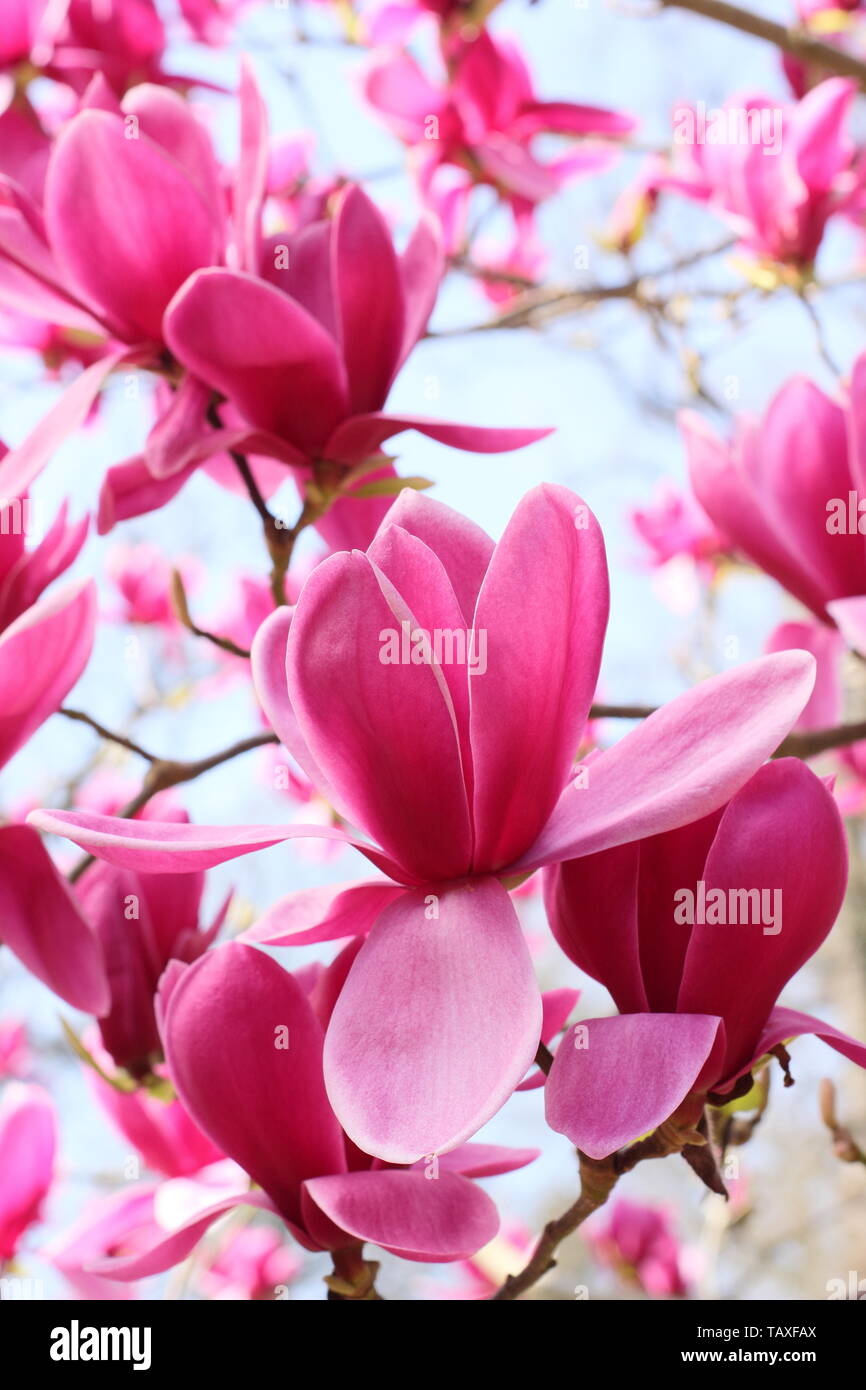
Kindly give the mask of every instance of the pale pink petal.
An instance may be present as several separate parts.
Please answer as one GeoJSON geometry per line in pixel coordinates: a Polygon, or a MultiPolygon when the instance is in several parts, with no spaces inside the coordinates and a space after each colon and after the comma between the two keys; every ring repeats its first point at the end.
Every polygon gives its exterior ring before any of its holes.
{"type": "Polygon", "coordinates": [[[780,744],[809,698],[814,683],[815,659],[807,653],[788,651],[761,659],[707,680],[663,707],[587,766],[587,785],[567,787],[537,843],[513,867],[522,871],[640,839],[700,819],[726,802],[780,744]]]}
{"type": "Polygon", "coordinates": [[[589,1158],[602,1159],[667,1120],[690,1092],[712,1050],[721,1019],[707,1015],[645,1013],[587,1020],[577,1025],[564,1038],[557,1051],[545,1090],[546,1118],[552,1129],[564,1134],[589,1158]]]}
{"type": "Polygon", "coordinates": [[[52,811],[41,809],[30,813],[27,821],[45,832],[64,836],[106,862],[142,872],[184,873],[204,869],[251,852],[267,848],[293,838],[320,838],[338,841],[358,848],[386,874],[400,878],[399,867],[376,850],[335,827],[319,825],[206,826],[133,820],[85,812],[52,811]]]}
{"type": "Polygon", "coordinates": [[[334,1225],[363,1241],[369,1241],[405,1259],[427,1262],[446,1262],[466,1258],[488,1243],[496,1234],[500,1223],[495,1206],[486,1193],[462,1176],[447,1173],[432,1182],[416,1172],[379,1170],[316,1178],[305,1183],[305,1193],[334,1225]]]}
{"type": "Polygon", "coordinates": [[[241,940],[272,946],[302,945],[315,942],[337,940],[353,935],[366,935],[384,909],[405,891],[399,886],[382,879],[301,890],[279,900],[250,928],[241,935],[241,940]]]}
{"type": "Polygon", "coordinates": [[[518,919],[507,893],[496,880],[484,879],[431,894],[407,893],[383,912],[358,956],[332,1016],[325,1047],[325,1068],[329,1097],[345,1130],[362,1150],[395,1163],[411,1163],[423,1155],[454,1148],[475,1132],[506,1100],[532,1063],[540,1036],[541,1000],[518,919]]]}

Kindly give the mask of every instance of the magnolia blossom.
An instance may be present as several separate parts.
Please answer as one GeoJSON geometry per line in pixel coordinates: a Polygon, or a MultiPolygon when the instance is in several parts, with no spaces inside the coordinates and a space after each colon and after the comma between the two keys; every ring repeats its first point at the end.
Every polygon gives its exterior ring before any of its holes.
{"type": "Polygon", "coordinates": [[[146,1252],[96,1264],[95,1271],[125,1281],[158,1272],[185,1259],[215,1219],[241,1205],[279,1214],[295,1239],[307,1250],[341,1250],[371,1241],[409,1260],[440,1262],[467,1258],[495,1236],[499,1219],[492,1201],[470,1179],[506,1172],[531,1162],[537,1152],[468,1144],[444,1158],[408,1168],[389,1167],[361,1152],[343,1132],[328,1103],[322,1071],[323,1029],[347,965],[340,956],[307,995],[302,982],[253,946],[230,942],[186,969],[179,966],[167,973],[162,990],[164,1042],[170,1073],[183,1105],[214,1142],[241,1166],[261,1191],[237,1190],[191,1215],[146,1252]],[[230,1053],[223,1047],[226,1036],[233,1040],[230,1053]]]}
{"type": "Polygon", "coordinates": [[[689,1283],[682,1250],[667,1212],[659,1206],[637,1203],[624,1198],[618,1198],[612,1203],[609,1214],[606,1210],[586,1225],[584,1235],[596,1259],[616,1272],[625,1282],[638,1284],[646,1293],[655,1296],[685,1296],[688,1292],[689,1283]]]}
{"type": "Polygon", "coordinates": [[[38,812],[33,823],[66,836],[117,867],[145,872],[190,872],[293,837],[319,836],[355,845],[387,878],[296,894],[275,905],[254,930],[254,939],[272,944],[357,937],[360,948],[330,1021],[323,1055],[328,1094],[343,1127],[358,1147],[396,1164],[457,1147],[505,1102],[533,1062],[541,1031],[543,1005],[507,885],[541,867],[683,825],[721,806],[778,745],[804,705],[812,686],[814,661],[807,653],[782,652],[704,683],[675,701],[575,775],[574,762],[595,690],[608,611],[607,565],[600,528],[584,502],[562,487],[543,485],[522,500],[497,546],[476,525],[444,506],[414,493],[401,494],[367,552],[333,554],[312,571],[293,612],[282,608],[260,629],[253,651],[254,680],[270,722],[295,760],[346,821],[369,838],[330,826],[204,827],[129,821],[81,812],[38,812]],[[384,641],[420,633],[407,664],[383,662],[384,641]],[[450,635],[452,656],[435,659],[436,634],[450,635]],[[483,674],[466,660],[483,640],[487,655],[483,674]]]}
{"type": "Polygon", "coordinates": [[[413,147],[422,188],[428,191],[439,167],[450,163],[468,171],[471,182],[489,182],[506,196],[534,204],[552,195],[569,176],[606,167],[616,155],[615,147],[599,142],[624,136],[634,129],[635,121],[624,113],[561,101],[543,101],[536,96],[528,69],[516,45],[482,30],[475,38],[450,50],[448,83],[437,88],[408,53],[389,53],[372,61],[366,76],[365,93],[370,103],[400,140],[413,147]],[[531,151],[532,142],[543,132],[596,138],[595,142],[558,160],[543,164],[531,151]]]}
{"type": "Polygon", "coordinates": [[[803,762],[783,758],[760,769],[724,808],[666,833],[560,865],[547,872],[546,905],[553,932],[568,957],[609,989],[621,1014],[580,1023],[559,1046],[545,1089],[548,1123],[592,1157],[602,1158],[677,1114],[688,1126],[698,1122],[706,1101],[719,1105],[750,1090],[753,1070],[772,1051],[796,1035],[812,1032],[851,1060],[866,1068],[866,1047],[823,1021],[776,1004],[781,989],[819,947],[836,919],[847,884],[847,853],[844,826],[830,790],[803,762]]]}
{"type": "Polygon", "coordinates": [[[512,212],[516,237],[506,259],[523,270],[539,260],[533,213],[536,206],[556,193],[570,178],[606,169],[617,157],[616,141],[634,130],[635,120],[621,112],[563,101],[543,101],[535,95],[531,75],[516,44],[482,30],[450,41],[445,47],[447,80],[437,86],[409,53],[388,51],[372,59],[365,76],[366,99],[396,137],[408,146],[423,198],[439,217],[449,252],[459,253],[470,196],[478,184],[491,185],[512,212]],[[534,148],[539,136],[547,132],[581,138],[575,149],[552,160],[542,160],[534,148]]]}
{"type": "MultiPolygon", "coordinates": [[[[858,608],[866,591],[866,479],[863,456],[866,391],[866,356],[856,361],[846,401],[838,404],[805,377],[793,377],[774,397],[760,423],[740,418],[732,441],[723,442],[699,416],[689,411],[680,417],[692,485],[703,510],[736,547],[825,623],[837,623],[844,633],[851,623],[859,627],[858,608]]],[[[852,631],[852,645],[859,645],[852,631]]]]}
{"type": "Polygon", "coordinates": [[[859,198],[863,175],[853,139],[845,128],[858,85],[852,80],[832,77],[809,92],[799,103],[783,107],[767,96],[748,94],[732,95],[718,111],[704,113],[705,121],[699,126],[700,113],[684,106],[675,112],[674,147],[668,172],[654,184],[706,204],[725,219],[750,255],[808,270],[816,258],[828,220],[859,198]]]}

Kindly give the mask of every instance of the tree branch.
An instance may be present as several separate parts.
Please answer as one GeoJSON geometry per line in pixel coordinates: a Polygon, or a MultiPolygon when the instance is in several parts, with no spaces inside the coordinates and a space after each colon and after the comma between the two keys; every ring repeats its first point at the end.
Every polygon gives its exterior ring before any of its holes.
{"type": "MultiPolygon", "coordinates": [[[[203,774],[244,753],[269,744],[279,743],[276,733],[264,732],[243,739],[223,750],[200,759],[187,761],[153,758],[141,789],[119,813],[121,818],[132,818],[157,794],[174,786],[191,781],[203,774]]],[[[86,855],[73,869],[69,875],[69,882],[75,883],[94,860],[94,856],[86,855]]]]}
{"type": "Polygon", "coordinates": [[[523,1270],[518,1275],[510,1275],[492,1297],[492,1301],[512,1301],[528,1290],[556,1264],[555,1255],[560,1244],[606,1202],[619,1177],[647,1159],[663,1157],[681,1150],[688,1145],[703,1145],[706,1141],[704,1136],[691,1129],[684,1129],[669,1119],[646,1138],[601,1160],[595,1160],[578,1151],[580,1168],[581,1192],[576,1202],[561,1216],[547,1223],[537,1246],[523,1270]]]}
{"type": "Polygon", "coordinates": [[[866,64],[843,50],[813,37],[805,28],[788,27],[722,0],[659,0],[662,9],[681,9],[697,14],[773,44],[784,52],[823,69],[831,74],[855,78],[866,91],[866,64]]]}

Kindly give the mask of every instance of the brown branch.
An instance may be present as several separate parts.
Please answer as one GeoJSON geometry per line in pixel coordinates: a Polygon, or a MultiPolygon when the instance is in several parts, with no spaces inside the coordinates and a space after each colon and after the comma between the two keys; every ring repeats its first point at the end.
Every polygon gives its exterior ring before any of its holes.
{"type": "Polygon", "coordinates": [[[61,706],[57,712],[70,720],[85,724],[105,740],[116,744],[151,763],[156,761],[155,756],[127,737],[109,730],[95,719],[84,712],[61,706]]]}
{"type": "Polygon", "coordinates": [[[791,732],[775,752],[774,757],[795,756],[806,759],[825,751],[849,746],[866,738],[866,720],[814,731],[791,732]]]}
{"type": "Polygon", "coordinates": [[[631,719],[638,720],[647,718],[656,712],[657,707],[644,705],[621,705],[593,704],[590,710],[589,718],[593,720],[608,718],[619,719],[631,719]]]}
{"type": "Polygon", "coordinates": [[[664,1157],[681,1150],[688,1145],[703,1145],[706,1141],[704,1136],[693,1130],[681,1128],[669,1120],[644,1139],[601,1160],[595,1160],[578,1151],[580,1168],[581,1192],[576,1202],[561,1216],[547,1223],[529,1261],[517,1275],[510,1275],[492,1297],[492,1301],[512,1301],[527,1291],[556,1265],[555,1255],[559,1245],[605,1203],[620,1177],[647,1159],[664,1157]]]}
{"type": "MultiPolygon", "coordinates": [[[[845,747],[866,739],[866,720],[817,730],[791,732],[776,749],[773,757],[795,756],[805,760],[823,752],[845,747]]],[[[648,718],[657,711],[655,706],[594,704],[590,710],[590,719],[601,719],[605,718],[635,720],[648,718]]]]}
{"type": "MultiPolygon", "coordinates": [[[[243,739],[223,750],[199,759],[187,761],[153,758],[141,789],[119,813],[121,818],[132,818],[157,794],[174,786],[191,781],[237,756],[260,747],[280,742],[275,733],[263,732],[243,739]]],[[[94,856],[86,855],[73,869],[69,875],[69,882],[75,883],[94,860],[94,856]]]]}
{"type": "Polygon", "coordinates": [[[450,337],[509,328],[531,327],[606,301],[632,300],[643,308],[660,308],[662,303],[652,297],[649,288],[653,282],[692,267],[730,249],[735,243],[735,238],[728,236],[723,241],[711,247],[699,249],[686,254],[668,266],[636,275],[627,281],[614,285],[596,285],[575,288],[541,287],[517,295],[509,308],[493,318],[471,325],[427,333],[427,337],[450,337]]]}
{"type": "Polygon", "coordinates": [[[178,570],[172,569],[170,591],[172,606],[179,621],[190,633],[206,640],[219,648],[239,657],[249,659],[250,651],[238,645],[230,638],[218,635],[200,627],[192,618],[182,577],[178,570]]]}
{"type": "Polygon", "coordinates": [[[811,36],[805,28],[788,27],[722,0],[660,0],[661,9],[682,9],[718,22],[770,43],[785,52],[836,75],[855,78],[862,88],[866,90],[866,63],[846,52],[811,36]]]}

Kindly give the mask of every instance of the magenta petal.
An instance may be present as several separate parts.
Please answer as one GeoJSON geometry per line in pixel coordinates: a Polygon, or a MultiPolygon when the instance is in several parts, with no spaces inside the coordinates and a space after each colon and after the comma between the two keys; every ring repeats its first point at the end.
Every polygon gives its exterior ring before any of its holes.
{"type": "Polygon", "coordinates": [[[76,378],[23,442],[7,454],[0,465],[0,496],[15,497],[24,495],[64,440],[83,425],[98,394],[110,374],[128,355],[127,349],[115,349],[91,365],[76,378]]]}
{"type": "Polygon", "coordinates": [[[261,224],[263,207],[267,190],[268,164],[268,123],[267,110],[256,81],[252,66],[245,57],[241,64],[239,99],[241,123],[241,151],[233,192],[233,212],[236,251],[240,268],[254,274],[258,273],[262,238],[261,224]]]}
{"type": "Polygon", "coordinates": [[[757,1043],[753,1058],[734,1075],[726,1079],[729,1084],[750,1069],[775,1046],[803,1035],[813,1034],[860,1067],[866,1069],[866,1045],[817,1018],[783,1006],[778,1006],[773,1009],[757,1043]]]}
{"type": "Polygon", "coordinates": [[[108,534],[117,523],[158,509],[165,505],[180,491],[195,470],[196,465],[191,465],[168,477],[159,479],[154,477],[143,457],[139,455],[111,467],[106,471],[100,491],[97,524],[99,535],[108,534]]]}
{"type": "MultiPolygon", "coordinates": [[[[521,1169],[537,1159],[541,1151],[537,1149],[518,1149],[483,1143],[467,1143],[436,1158],[439,1172],[454,1172],[473,1179],[495,1176],[521,1169]]],[[[423,1171],[426,1161],[422,1159],[415,1169],[423,1171]]]]}
{"type": "Polygon", "coordinates": [[[733,798],[722,817],[702,874],[707,894],[720,889],[729,903],[731,893],[756,892],[758,904],[743,904],[739,914],[748,913],[749,920],[726,925],[696,922],[692,927],[677,1004],[680,1010],[717,1013],[725,1018],[728,1048],[722,1074],[727,1075],[746,1064],[755,1054],[757,1035],[785,984],[814,953],[830,931],[843,900],[847,878],[847,848],[844,828],[835,800],[823,781],[796,758],[769,763],[733,798]]]}
{"type": "Polygon", "coordinates": [[[192,825],[128,819],[84,812],[55,811],[41,809],[30,813],[27,821],[45,832],[66,837],[95,856],[118,867],[146,872],[183,873],[204,869],[248,853],[267,848],[293,838],[320,838],[334,840],[357,847],[385,873],[400,878],[400,868],[378,852],[337,828],[319,825],[272,825],[245,827],[192,825]]]}
{"type": "Polygon", "coordinates": [[[509,896],[496,880],[485,879],[432,893],[406,892],[381,915],[357,958],[334,1011],[325,1044],[325,1068],[329,1097],[345,1130],[361,1149],[393,1163],[411,1163],[424,1155],[456,1147],[484,1124],[502,1105],[525,1074],[534,1057],[540,1034],[542,1003],[521,929],[509,896]]]}
{"type": "Polygon", "coordinates": [[[272,946],[288,946],[335,940],[354,935],[366,935],[384,909],[404,891],[401,887],[385,880],[372,880],[304,890],[290,894],[273,905],[256,924],[242,934],[242,940],[272,946]]]}
{"type": "MultiPolygon", "coordinates": [[[[547,1046],[562,1029],[569,1015],[580,997],[581,990],[563,988],[544,992],[542,996],[543,1017],[542,1022],[541,1041],[547,1046]]],[[[540,1088],[545,1082],[545,1076],[539,1067],[533,1066],[529,1075],[516,1090],[523,1091],[540,1088]]]]}
{"type": "Polygon", "coordinates": [[[590,1158],[601,1159],[669,1119],[692,1088],[712,1050],[721,1019],[707,1015],[641,1013],[582,1021],[566,1034],[557,1051],[545,1090],[546,1119],[551,1128],[565,1135],[590,1158]]]}
{"type": "Polygon", "coordinates": [[[232,401],[251,424],[289,440],[304,452],[320,453],[323,442],[346,412],[344,372],[335,341],[303,307],[268,283],[242,273],[210,268],[192,275],[172,301],[165,316],[166,339],[173,352],[191,372],[232,401]]]}
{"type": "Polygon", "coordinates": [[[587,507],[572,491],[547,483],[530,491],[518,506],[491,558],[475,610],[476,654],[486,645],[486,667],[469,676],[476,840],[473,863],[478,871],[494,871],[511,863],[533,843],[553,810],[573,763],[597,682],[610,599],[602,531],[587,507]]]}
{"type": "Polygon", "coordinates": [[[146,1250],[127,1256],[94,1260],[88,1272],[126,1283],[163,1272],[180,1263],[190,1255],[204,1234],[217,1219],[240,1206],[248,1206],[274,1213],[276,1209],[272,1201],[263,1193],[250,1192],[227,1197],[200,1213],[146,1250]]]}
{"type": "Polygon", "coordinates": [[[296,715],[289,698],[287,678],[287,646],[295,609],[284,606],[275,610],[259,627],[253,640],[251,652],[251,670],[254,687],[263,710],[274,732],[319,792],[339,810],[338,799],[325,774],[313,758],[298,727],[296,715]]]}
{"type": "Polygon", "coordinates": [[[862,655],[866,654],[866,596],[858,596],[833,601],[827,605],[828,612],[836,624],[846,644],[853,650],[862,655]]]}
{"type": "Polygon", "coordinates": [[[663,707],[587,766],[587,786],[568,786],[536,844],[513,867],[522,871],[636,840],[701,819],[726,802],[780,744],[808,700],[814,683],[815,663],[813,656],[795,650],[768,656],[705,681],[663,707]]]}
{"type": "Polygon", "coordinates": [[[447,1173],[434,1180],[427,1180],[421,1173],[389,1170],[378,1170],[315,1178],[305,1184],[306,1193],[334,1224],[360,1240],[369,1241],[405,1259],[427,1262],[445,1262],[467,1258],[494,1238],[500,1226],[495,1205],[483,1191],[461,1175],[447,1173]]]}
{"type": "Polygon", "coordinates": [[[605,984],[621,1010],[638,1013],[649,1007],[642,974],[638,928],[638,880],[641,850],[639,844],[631,843],[549,867],[544,874],[544,897],[546,913],[554,936],[565,954],[587,974],[605,984]]]}
{"type": "Polygon", "coordinates": [[[339,334],[348,377],[350,410],[354,412],[376,410],[383,404],[399,360],[404,337],[405,305],[400,271],[390,232],[382,214],[358,186],[350,186],[341,196],[332,227],[332,277],[338,308],[339,334]]]}
{"type": "Polygon", "coordinates": [[[397,417],[377,412],[352,416],[337,427],[324,447],[326,457],[350,464],[362,461],[379,450],[386,440],[407,430],[414,430],[442,444],[469,452],[486,453],[501,453],[516,450],[547,436],[553,431],[547,428],[525,429],[472,426],[407,415],[397,417]]]}
{"type": "Polygon", "coordinates": [[[400,273],[406,305],[404,335],[400,353],[400,361],[404,360],[424,333],[435,303],[444,270],[444,253],[441,234],[432,215],[426,214],[418,223],[400,260],[400,273]]]}
{"type": "Polygon", "coordinates": [[[471,856],[471,827],[456,727],[441,672],[433,663],[388,662],[388,633],[401,637],[403,620],[418,624],[365,554],[333,554],[315,568],[305,584],[289,634],[287,663],[290,698],[302,737],[315,763],[321,767],[352,822],[365,830],[391,856],[422,880],[458,878],[469,870],[471,856]]]}
{"type": "Polygon", "coordinates": [[[422,541],[435,553],[445,569],[462,610],[465,626],[471,627],[478,595],[494,551],[494,542],[477,524],[441,502],[412,489],[404,489],[393,503],[382,524],[382,530],[395,524],[422,541]]]}
{"type": "Polygon", "coordinates": [[[216,260],[220,249],[217,224],[200,191],[168,153],[143,134],[137,139],[127,139],[123,120],[103,111],[84,111],[67,124],[55,144],[46,181],[46,223],[52,245],[62,266],[89,302],[108,314],[129,342],[162,340],[162,313],[173,295],[193,271],[216,260]]]}
{"type": "Polygon", "coordinates": [[[25,825],[10,825],[0,828],[0,937],[32,974],[73,1007],[97,1016],[107,1013],[110,1001],[109,987],[102,951],[96,936],[82,914],[67,883],[57,871],[35,830],[25,825]]]}
{"type": "Polygon", "coordinates": [[[90,655],[96,619],[96,593],[93,580],[64,585],[28,609],[7,628],[0,638],[0,766],[4,765],[59,706],[82,673],[90,655]]]}
{"type": "Polygon", "coordinates": [[[327,1100],[322,1075],[322,1030],[299,984],[275,960],[253,947],[231,942],[206,954],[181,977],[171,994],[164,1023],[165,1056],[179,1097],[201,1129],[269,1194],[287,1220],[300,1220],[300,1184],[306,1178],[324,1173],[340,1173],[345,1167],[344,1140],[327,1100]]]}

